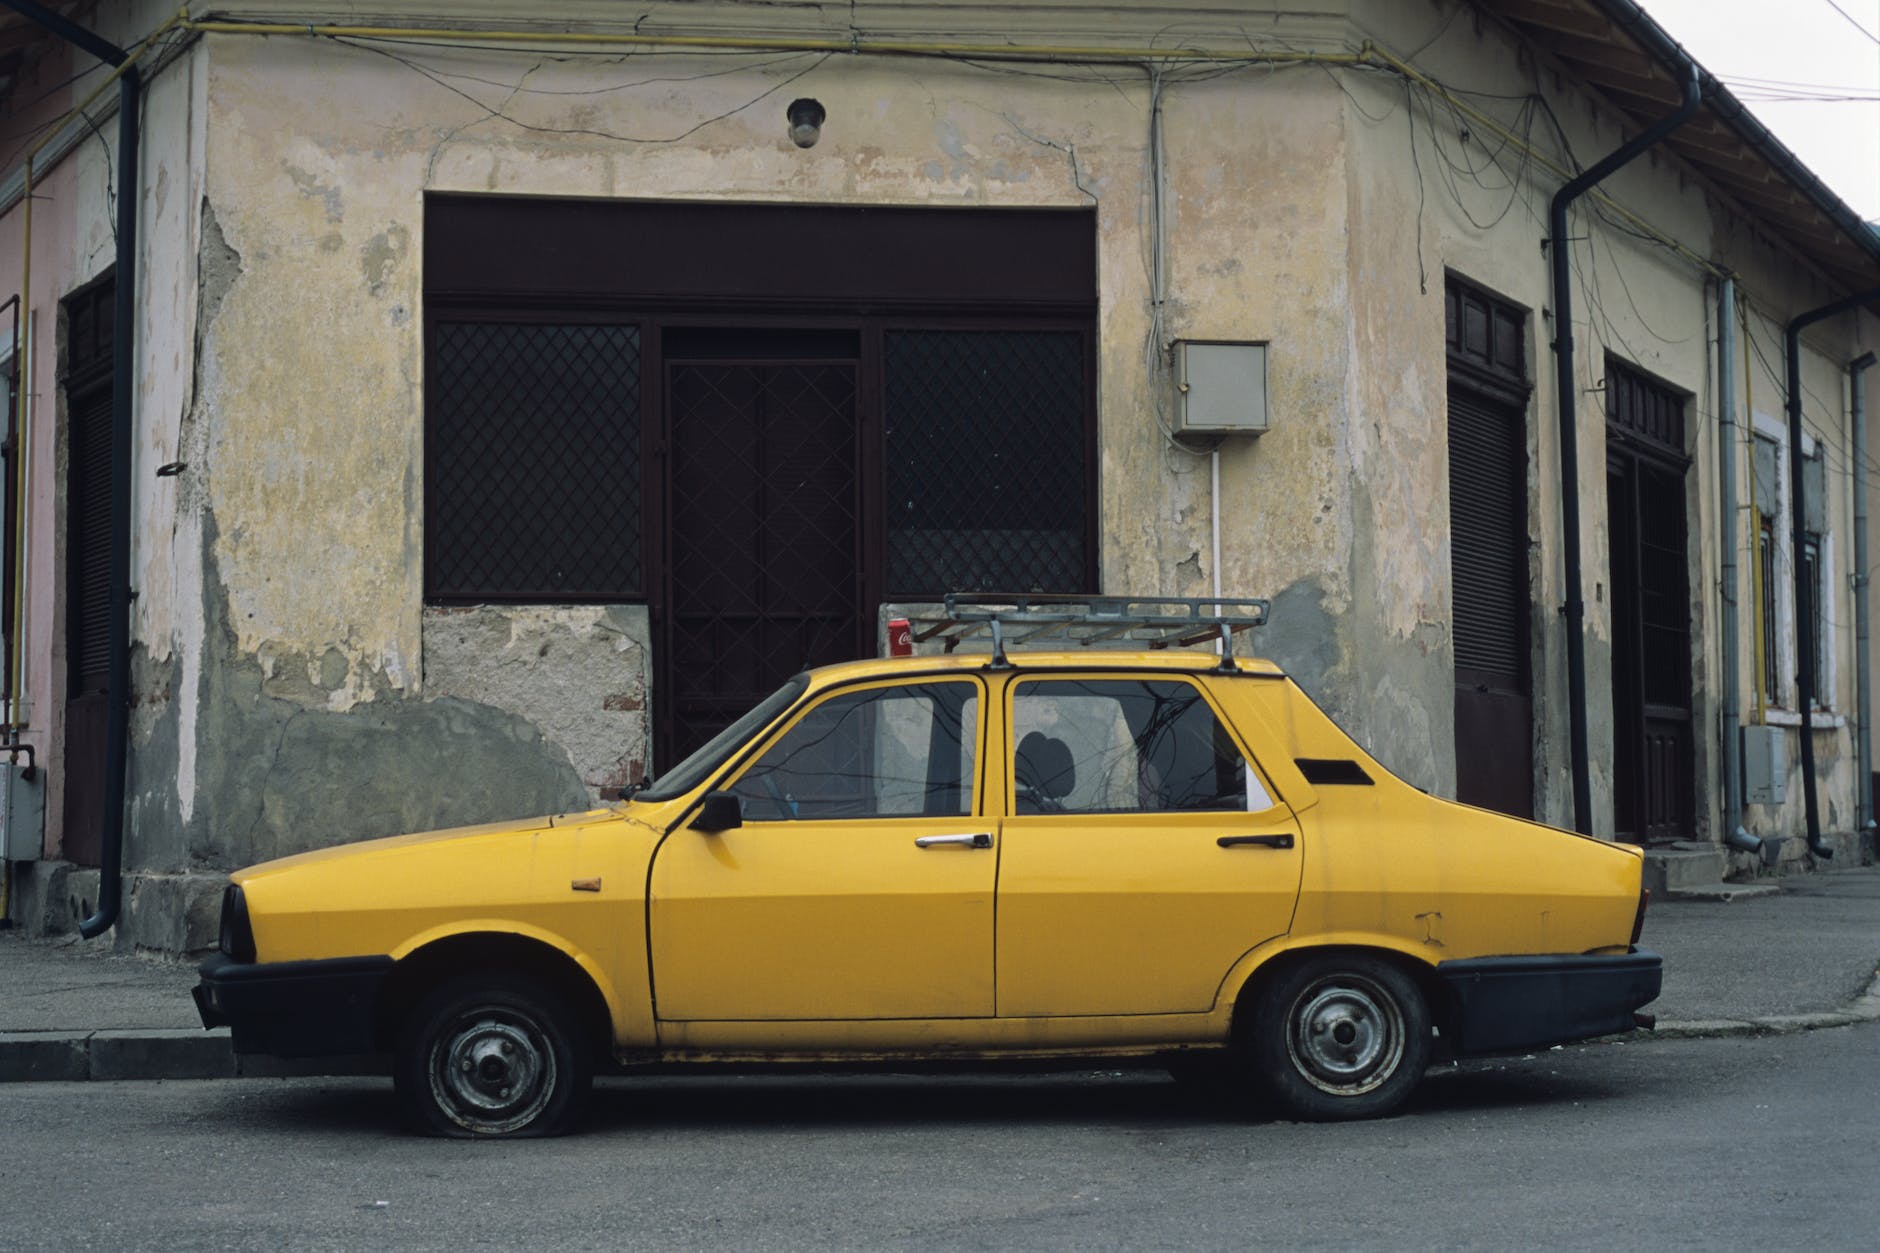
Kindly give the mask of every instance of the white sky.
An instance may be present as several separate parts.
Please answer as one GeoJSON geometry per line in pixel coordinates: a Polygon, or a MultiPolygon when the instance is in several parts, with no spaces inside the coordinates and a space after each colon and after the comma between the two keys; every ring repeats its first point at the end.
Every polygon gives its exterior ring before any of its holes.
{"type": "Polygon", "coordinates": [[[1638,0],[1660,25],[1727,87],[1798,157],[1865,220],[1880,219],[1880,0],[1638,0]],[[1771,100],[1766,96],[1795,94],[1860,97],[1854,100],[1813,101],[1771,100]]]}

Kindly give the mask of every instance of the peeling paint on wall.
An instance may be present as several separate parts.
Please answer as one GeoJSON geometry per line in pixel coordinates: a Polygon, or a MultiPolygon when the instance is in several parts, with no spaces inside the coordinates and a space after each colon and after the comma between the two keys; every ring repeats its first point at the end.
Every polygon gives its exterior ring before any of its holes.
{"type": "Polygon", "coordinates": [[[343,710],[328,709],[315,679],[342,676],[318,657],[278,652],[268,661],[241,650],[214,562],[215,527],[205,532],[205,619],[210,623],[199,733],[214,749],[200,755],[197,818],[188,828],[190,862],[197,865],[238,865],[362,838],[589,807],[590,797],[565,751],[526,719],[485,702],[454,696],[426,700],[401,691],[379,676],[372,701],[343,710]]]}

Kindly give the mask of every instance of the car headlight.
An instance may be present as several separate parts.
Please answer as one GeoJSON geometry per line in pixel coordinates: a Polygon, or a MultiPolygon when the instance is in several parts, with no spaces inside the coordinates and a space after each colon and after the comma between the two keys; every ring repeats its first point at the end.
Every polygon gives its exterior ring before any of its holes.
{"type": "Polygon", "coordinates": [[[243,890],[239,885],[231,884],[226,887],[223,895],[219,942],[220,951],[235,961],[250,963],[255,962],[256,952],[254,936],[243,890]]]}

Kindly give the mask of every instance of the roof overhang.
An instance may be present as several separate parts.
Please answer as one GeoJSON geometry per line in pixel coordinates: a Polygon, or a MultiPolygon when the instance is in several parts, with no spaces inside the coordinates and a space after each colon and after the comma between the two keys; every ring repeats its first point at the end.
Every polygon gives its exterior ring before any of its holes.
{"type": "MultiPolygon", "coordinates": [[[[1867,223],[1767,129],[1716,77],[1698,66],[1703,102],[1697,114],[1662,143],[1731,201],[1755,216],[1762,227],[1838,282],[1860,291],[1880,284],[1880,230],[1867,223]]],[[[1686,65],[1696,61],[1632,0],[1474,0],[1556,58],[1566,70],[1596,90],[1642,128],[1677,108],[1686,65]]]]}

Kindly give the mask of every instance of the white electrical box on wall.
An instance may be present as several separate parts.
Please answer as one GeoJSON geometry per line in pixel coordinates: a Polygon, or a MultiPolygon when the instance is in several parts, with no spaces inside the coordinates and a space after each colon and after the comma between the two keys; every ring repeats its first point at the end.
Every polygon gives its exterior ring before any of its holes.
{"type": "Polygon", "coordinates": [[[1741,727],[1742,745],[1742,764],[1745,802],[1755,804],[1784,804],[1786,799],[1787,754],[1785,729],[1779,726],[1751,725],[1741,727]]]}
{"type": "Polygon", "coordinates": [[[9,861],[36,861],[42,857],[44,825],[45,772],[32,766],[15,763],[0,763],[0,856],[9,861]]]}
{"type": "Polygon", "coordinates": [[[1179,400],[1175,425],[1177,434],[1198,438],[1213,438],[1233,434],[1259,435],[1269,429],[1267,343],[1263,341],[1226,342],[1177,340],[1173,345],[1174,371],[1179,400]]]}

